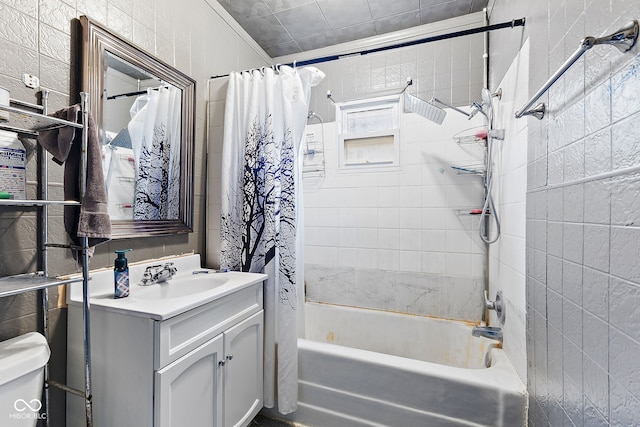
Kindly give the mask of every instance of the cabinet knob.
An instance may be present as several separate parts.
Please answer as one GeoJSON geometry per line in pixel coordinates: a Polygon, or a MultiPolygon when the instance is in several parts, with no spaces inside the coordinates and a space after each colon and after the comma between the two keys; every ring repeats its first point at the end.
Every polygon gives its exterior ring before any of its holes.
{"type": "Polygon", "coordinates": [[[232,360],[233,358],[233,354],[228,354],[226,357],[227,360],[232,360]]]}
{"type": "Polygon", "coordinates": [[[225,364],[225,360],[220,360],[218,363],[219,366],[224,366],[225,364]]]}

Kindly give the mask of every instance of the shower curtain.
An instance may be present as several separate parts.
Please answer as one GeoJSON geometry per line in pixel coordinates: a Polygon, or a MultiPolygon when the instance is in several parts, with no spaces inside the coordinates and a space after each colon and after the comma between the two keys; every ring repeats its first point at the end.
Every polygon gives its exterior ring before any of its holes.
{"type": "Polygon", "coordinates": [[[136,185],[134,199],[134,219],[146,220],[179,219],[179,200],[181,124],[181,90],[175,87],[162,87],[148,90],[147,94],[137,100],[134,106],[142,104],[142,98],[146,96],[146,103],[137,111],[127,126],[131,138],[136,168],[136,185]]]}
{"type": "Polygon", "coordinates": [[[221,268],[268,274],[264,291],[265,329],[264,362],[264,406],[273,407],[277,400],[278,410],[284,414],[295,411],[297,406],[297,314],[299,293],[303,279],[301,210],[302,204],[300,150],[308,109],[310,89],[325,76],[322,72],[312,67],[298,69],[282,66],[277,74],[269,67],[257,72],[230,73],[225,110],[222,163],[221,237],[221,268]]]}

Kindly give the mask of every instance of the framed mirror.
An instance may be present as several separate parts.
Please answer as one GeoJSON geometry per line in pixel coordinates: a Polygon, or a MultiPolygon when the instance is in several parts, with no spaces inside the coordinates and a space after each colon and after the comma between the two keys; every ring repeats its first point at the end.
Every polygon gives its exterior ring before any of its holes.
{"type": "Polygon", "coordinates": [[[81,16],[82,38],[82,90],[88,93],[90,110],[94,118],[103,152],[103,170],[114,239],[191,232],[193,228],[193,171],[195,99],[195,80],[129,42],[107,28],[85,16],[81,16]]]}

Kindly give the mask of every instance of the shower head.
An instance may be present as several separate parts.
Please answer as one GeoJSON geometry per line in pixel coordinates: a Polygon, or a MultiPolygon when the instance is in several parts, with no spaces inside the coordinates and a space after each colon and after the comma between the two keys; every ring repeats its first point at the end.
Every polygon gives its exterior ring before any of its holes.
{"type": "Polygon", "coordinates": [[[411,112],[415,113],[439,125],[442,123],[447,113],[442,109],[434,105],[430,102],[425,101],[406,92],[405,93],[405,110],[411,112]]]}

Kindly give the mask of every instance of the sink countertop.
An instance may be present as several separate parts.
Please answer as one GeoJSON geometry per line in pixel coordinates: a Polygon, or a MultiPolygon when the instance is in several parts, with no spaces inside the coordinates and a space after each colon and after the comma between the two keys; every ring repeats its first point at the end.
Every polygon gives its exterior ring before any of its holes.
{"type": "MultiPolygon", "coordinates": [[[[90,273],[89,292],[89,300],[91,307],[114,312],[159,320],[164,320],[228,295],[262,281],[269,277],[264,274],[240,272],[227,272],[215,273],[211,270],[200,268],[200,258],[198,254],[179,257],[148,261],[130,265],[130,296],[118,299],[114,298],[113,281],[113,269],[103,269],[90,273]],[[139,285],[146,266],[161,264],[172,261],[179,272],[169,281],[146,286],[139,285]],[[177,292],[172,296],[168,296],[169,287],[189,286],[189,282],[197,287],[194,292],[177,292]],[[191,274],[198,270],[209,270],[210,274],[191,274]],[[206,286],[210,283],[211,287],[206,286]]],[[[66,302],[79,305],[82,301],[82,283],[70,284],[66,302]]]]}

